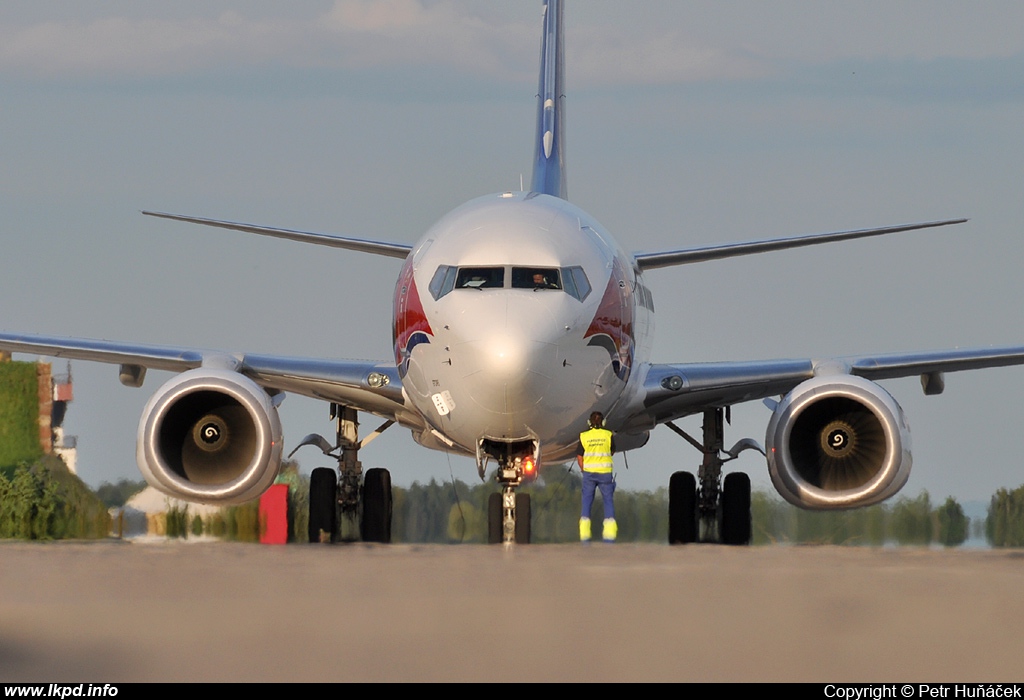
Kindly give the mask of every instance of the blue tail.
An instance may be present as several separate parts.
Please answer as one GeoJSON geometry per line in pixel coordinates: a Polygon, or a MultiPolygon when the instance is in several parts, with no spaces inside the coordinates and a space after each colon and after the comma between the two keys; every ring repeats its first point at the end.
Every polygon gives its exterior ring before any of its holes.
{"type": "Polygon", "coordinates": [[[541,51],[534,166],[531,191],[547,194],[566,199],[567,195],[564,153],[564,100],[563,81],[564,71],[563,10],[561,0],[544,0],[544,27],[541,51]]]}

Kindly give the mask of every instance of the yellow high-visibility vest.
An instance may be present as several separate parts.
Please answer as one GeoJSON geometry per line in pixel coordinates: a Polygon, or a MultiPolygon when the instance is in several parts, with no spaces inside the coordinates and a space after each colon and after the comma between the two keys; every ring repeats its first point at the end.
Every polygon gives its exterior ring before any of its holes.
{"type": "Polygon", "coordinates": [[[602,428],[592,428],[580,434],[580,440],[584,450],[583,461],[583,467],[584,471],[596,473],[609,473],[613,471],[612,448],[612,432],[602,428]]]}

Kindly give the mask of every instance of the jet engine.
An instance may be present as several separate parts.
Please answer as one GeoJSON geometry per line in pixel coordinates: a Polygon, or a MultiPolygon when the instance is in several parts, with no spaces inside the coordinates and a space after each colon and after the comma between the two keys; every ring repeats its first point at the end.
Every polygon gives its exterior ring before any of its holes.
{"type": "Polygon", "coordinates": [[[908,480],[912,463],[910,432],[902,409],[883,388],[863,378],[844,374],[814,377],[798,385],[776,406],[767,430],[766,443],[769,471],[776,489],[790,503],[806,509],[840,509],[874,505],[896,494],[908,480]]]}
{"type": "Polygon", "coordinates": [[[262,494],[274,481],[281,463],[282,431],[276,407],[270,396],[252,380],[234,371],[200,368],[182,373],[162,386],[146,405],[139,424],[136,455],[139,468],[149,483],[170,496],[197,502],[232,504],[246,502],[262,494]]]}

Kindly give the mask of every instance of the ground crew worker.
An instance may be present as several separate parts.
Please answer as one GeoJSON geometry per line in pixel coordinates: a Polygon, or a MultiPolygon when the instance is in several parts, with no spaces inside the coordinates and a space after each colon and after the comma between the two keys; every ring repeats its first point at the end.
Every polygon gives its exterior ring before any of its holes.
{"type": "Polygon", "coordinates": [[[583,474],[583,488],[581,514],[579,528],[581,541],[585,542],[591,540],[591,528],[590,513],[596,489],[600,489],[604,507],[604,517],[602,533],[603,540],[609,542],[615,541],[617,534],[617,524],[615,520],[613,497],[615,487],[612,456],[615,450],[612,432],[603,428],[604,418],[601,412],[592,412],[589,421],[589,429],[580,434],[580,443],[577,450],[577,462],[583,474]]]}

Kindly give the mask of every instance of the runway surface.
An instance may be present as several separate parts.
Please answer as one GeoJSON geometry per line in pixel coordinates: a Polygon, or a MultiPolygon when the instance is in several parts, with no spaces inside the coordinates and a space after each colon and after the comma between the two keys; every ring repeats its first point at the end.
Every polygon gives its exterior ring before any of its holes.
{"type": "Polygon", "coordinates": [[[373,545],[268,547],[225,543],[106,543],[0,543],[0,681],[99,682],[160,681],[821,681],[1022,681],[1024,672],[1024,552],[774,546],[746,548],[640,545],[457,546],[373,545]]]}

